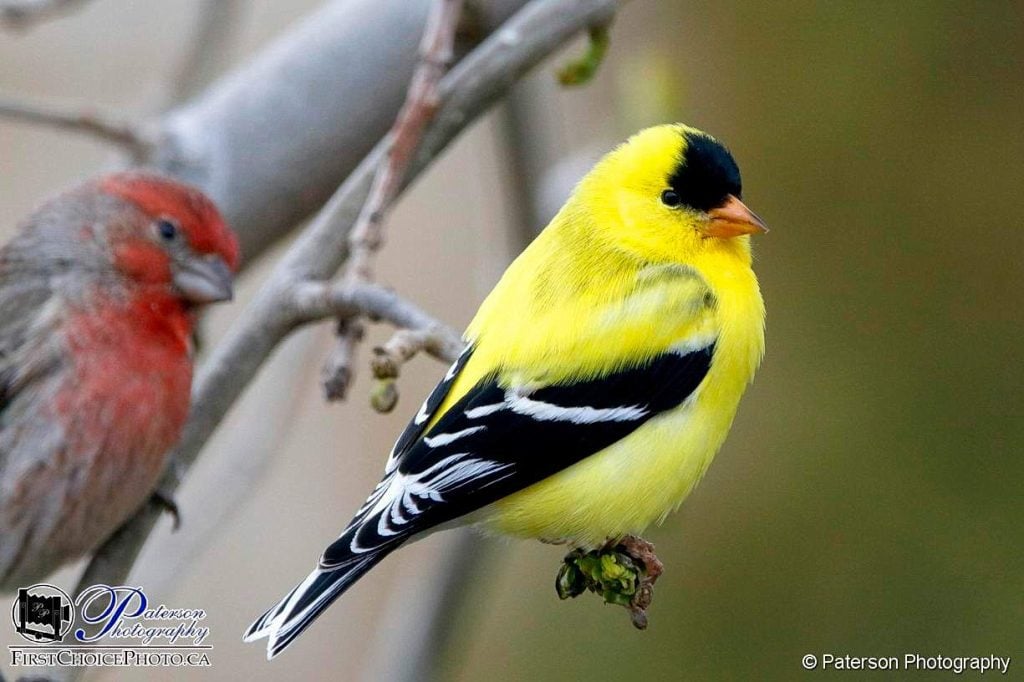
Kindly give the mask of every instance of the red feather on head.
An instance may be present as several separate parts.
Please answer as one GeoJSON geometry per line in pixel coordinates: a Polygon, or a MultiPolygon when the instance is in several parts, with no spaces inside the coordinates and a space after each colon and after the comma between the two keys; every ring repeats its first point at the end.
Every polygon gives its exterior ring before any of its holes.
{"type": "Polygon", "coordinates": [[[133,171],[109,175],[99,180],[99,187],[102,191],[130,202],[152,218],[170,217],[178,223],[192,249],[200,254],[215,254],[221,256],[233,271],[237,271],[240,261],[240,248],[234,233],[228,228],[216,206],[199,189],[150,173],[133,171]]]}

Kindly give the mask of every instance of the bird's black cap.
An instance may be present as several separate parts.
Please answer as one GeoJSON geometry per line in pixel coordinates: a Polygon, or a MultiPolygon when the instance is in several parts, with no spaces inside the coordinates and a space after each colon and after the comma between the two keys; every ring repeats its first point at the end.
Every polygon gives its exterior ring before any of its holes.
{"type": "Polygon", "coordinates": [[[741,199],[742,186],[739,168],[732,156],[725,146],[710,136],[695,131],[683,131],[685,151],[678,165],[669,180],[669,184],[686,206],[702,211],[706,211],[723,205],[729,194],[741,199]]]}

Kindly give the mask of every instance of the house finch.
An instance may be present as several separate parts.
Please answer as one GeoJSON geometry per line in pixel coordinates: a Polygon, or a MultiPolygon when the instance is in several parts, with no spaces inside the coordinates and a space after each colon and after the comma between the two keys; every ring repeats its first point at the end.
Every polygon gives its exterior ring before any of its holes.
{"type": "Polygon", "coordinates": [[[132,172],[107,176],[80,186],[43,205],[22,226],[15,238],[0,250],[0,591],[33,584],[65,563],[92,551],[152,495],[168,454],[179,437],[189,409],[192,369],[191,346],[195,306],[231,298],[232,275],[239,262],[238,242],[209,199],[197,190],[148,173],[132,172]]]}

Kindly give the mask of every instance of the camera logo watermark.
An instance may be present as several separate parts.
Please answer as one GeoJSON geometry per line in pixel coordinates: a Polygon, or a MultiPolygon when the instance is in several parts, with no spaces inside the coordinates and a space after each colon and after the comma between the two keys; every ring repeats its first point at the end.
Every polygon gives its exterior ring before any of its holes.
{"type": "Polygon", "coordinates": [[[37,584],[30,587],[19,589],[12,610],[12,618],[16,631],[24,638],[30,641],[61,642],[71,628],[74,621],[74,609],[71,598],[57,587],[47,584],[37,584]]]}
{"type": "Polygon", "coordinates": [[[204,623],[207,615],[205,610],[196,608],[174,608],[161,604],[153,606],[142,587],[97,585],[85,589],[73,600],[58,588],[46,583],[20,589],[12,607],[12,620],[17,633],[33,644],[9,647],[12,666],[45,666],[49,667],[82,666],[123,667],[142,666],[209,667],[211,646],[205,643],[211,631],[204,623]]]}

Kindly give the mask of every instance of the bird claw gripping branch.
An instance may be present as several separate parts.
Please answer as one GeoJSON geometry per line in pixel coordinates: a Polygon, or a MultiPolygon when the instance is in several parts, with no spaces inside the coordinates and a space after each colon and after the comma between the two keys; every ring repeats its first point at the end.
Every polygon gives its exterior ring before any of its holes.
{"type": "Polygon", "coordinates": [[[627,536],[620,540],[610,542],[600,549],[588,551],[577,549],[567,554],[556,578],[556,591],[561,599],[574,598],[588,590],[600,594],[606,603],[617,604],[628,609],[633,625],[638,629],[646,629],[648,622],[646,612],[652,601],[654,584],[663,571],[663,565],[655,554],[653,544],[635,536],[627,536]]]}
{"type": "Polygon", "coordinates": [[[179,506],[171,493],[158,489],[151,494],[151,501],[163,512],[169,514],[172,518],[172,531],[179,530],[181,523],[181,516],[179,506]]]}

